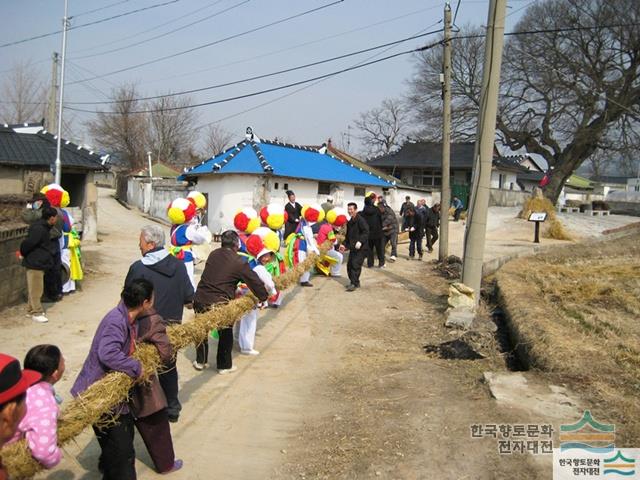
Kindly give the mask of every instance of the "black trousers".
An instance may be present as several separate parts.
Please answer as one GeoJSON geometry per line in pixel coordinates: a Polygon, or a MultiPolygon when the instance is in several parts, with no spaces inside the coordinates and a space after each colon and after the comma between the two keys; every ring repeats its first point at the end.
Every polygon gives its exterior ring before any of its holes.
{"type": "Polygon", "coordinates": [[[385,265],[384,237],[381,237],[376,239],[369,239],[368,242],[369,247],[368,251],[367,260],[367,267],[374,267],[374,249],[375,251],[375,255],[378,258],[379,266],[385,265]]]}
{"type": "Polygon", "coordinates": [[[232,367],[232,362],[233,334],[233,330],[230,326],[229,328],[218,329],[219,338],[216,358],[217,368],[220,369],[228,369],[232,367]]]}
{"type": "Polygon", "coordinates": [[[428,250],[432,250],[433,246],[438,239],[439,238],[438,233],[438,228],[434,226],[426,226],[425,229],[426,237],[426,241],[428,250]]]}
{"type": "Polygon", "coordinates": [[[347,271],[349,279],[354,286],[359,287],[360,285],[360,276],[366,252],[362,248],[359,250],[352,249],[349,251],[349,255],[347,263],[347,271]]]}
{"type": "Polygon", "coordinates": [[[135,419],[135,425],[139,433],[145,444],[154,464],[156,471],[159,473],[167,472],[173,468],[175,457],[167,411],[167,409],[163,409],[153,414],[142,418],[135,419]]]}
{"type": "MultiPolygon", "coordinates": [[[[208,336],[203,342],[196,346],[196,362],[200,364],[208,363],[208,352],[209,354],[208,336]]],[[[203,313],[211,309],[211,305],[205,305],[194,302],[193,307],[196,314],[203,313]]]]}
{"type": "Polygon", "coordinates": [[[51,300],[55,300],[62,295],[62,278],[61,273],[62,265],[59,249],[53,256],[53,266],[44,272],[44,296],[51,300]]]}
{"type": "Polygon", "coordinates": [[[179,417],[182,408],[178,396],[179,389],[178,384],[178,374],[175,358],[172,361],[164,366],[164,371],[158,375],[159,381],[167,399],[167,413],[169,417],[179,417]]]}
{"type": "Polygon", "coordinates": [[[133,441],[134,435],[134,420],[130,413],[119,416],[116,424],[107,428],[99,429],[94,426],[94,431],[99,444],[101,448],[101,453],[99,461],[99,468],[103,474],[103,480],[136,480],[135,461],[135,453],[133,441]]]}
{"type": "MultiPolygon", "coordinates": [[[[219,338],[216,358],[217,368],[220,369],[228,369],[232,367],[233,330],[231,327],[227,328],[218,329],[219,338]]],[[[196,347],[196,361],[201,364],[208,363],[208,356],[209,350],[208,339],[196,347]]],[[[210,309],[210,306],[194,303],[194,313],[203,313],[210,309]]]]}

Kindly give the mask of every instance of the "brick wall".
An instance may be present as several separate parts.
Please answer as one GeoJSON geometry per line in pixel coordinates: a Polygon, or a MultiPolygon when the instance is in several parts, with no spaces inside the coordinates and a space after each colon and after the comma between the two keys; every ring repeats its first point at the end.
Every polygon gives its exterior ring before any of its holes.
{"type": "Polygon", "coordinates": [[[16,258],[15,252],[19,250],[20,243],[26,236],[28,228],[26,225],[9,225],[5,224],[0,226],[0,307],[11,305],[25,301],[27,291],[25,270],[21,265],[20,261],[16,258]]]}

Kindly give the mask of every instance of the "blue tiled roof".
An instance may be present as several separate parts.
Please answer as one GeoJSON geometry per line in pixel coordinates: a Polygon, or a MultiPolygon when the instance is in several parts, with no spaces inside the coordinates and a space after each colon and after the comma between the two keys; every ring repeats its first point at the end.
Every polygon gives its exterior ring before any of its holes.
{"type": "Polygon", "coordinates": [[[236,174],[270,174],[274,176],[306,179],[327,182],[334,182],[385,187],[394,187],[392,183],[366,170],[326,153],[320,153],[313,148],[291,145],[277,142],[246,140],[212,158],[186,171],[180,178],[185,179],[191,177],[205,175],[236,174]]]}

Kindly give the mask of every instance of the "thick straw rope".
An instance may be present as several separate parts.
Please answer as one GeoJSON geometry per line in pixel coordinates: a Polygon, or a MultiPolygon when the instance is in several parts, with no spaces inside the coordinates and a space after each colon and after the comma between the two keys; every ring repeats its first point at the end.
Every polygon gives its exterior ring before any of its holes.
{"type": "MultiPolygon", "coordinates": [[[[86,428],[104,421],[105,417],[109,418],[113,407],[127,400],[129,392],[137,381],[122,372],[110,372],[80,395],[67,403],[58,420],[58,445],[62,446],[75,438],[86,428]]],[[[207,312],[196,315],[194,321],[180,325],[172,326],[167,329],[168,335],[175,352],[190,345],[197,345],[207,338],[210,331],[225,326],[231,326],[254,307],[258,299],[250,294],[213,308],[207,312]]],[[[33,458],[25,440],[6,445],[0,452],[2,460],[12,479],[16,480],[31,478],[44,468],[33,458]]],[[[139,343],[133,356],[142,363],[143,375],[139,381],[144,382],[161,367],[161,362],[155,346],[139,343]]],[[[304,261],[274,280],[279,290],[284,290],[296,284],[301,275],[312,268],[318,256],[312,252],[304,261]]],[[[320,248],[321,255],[325,253],[332,247],[331,242],[325,242],[320,248]]]]}

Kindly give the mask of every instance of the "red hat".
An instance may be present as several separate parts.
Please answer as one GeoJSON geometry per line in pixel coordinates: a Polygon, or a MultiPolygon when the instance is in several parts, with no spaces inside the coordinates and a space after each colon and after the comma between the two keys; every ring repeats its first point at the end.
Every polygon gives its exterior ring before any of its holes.
{"type": "Polygon", "coordinates": [[[21,370],[20,364],[18,360],[8,355],[0,353],[0,404],[6,403],[24,393],[29,387],[38,382],[41,378],[41,374],[32,370],[21,370]]]}

